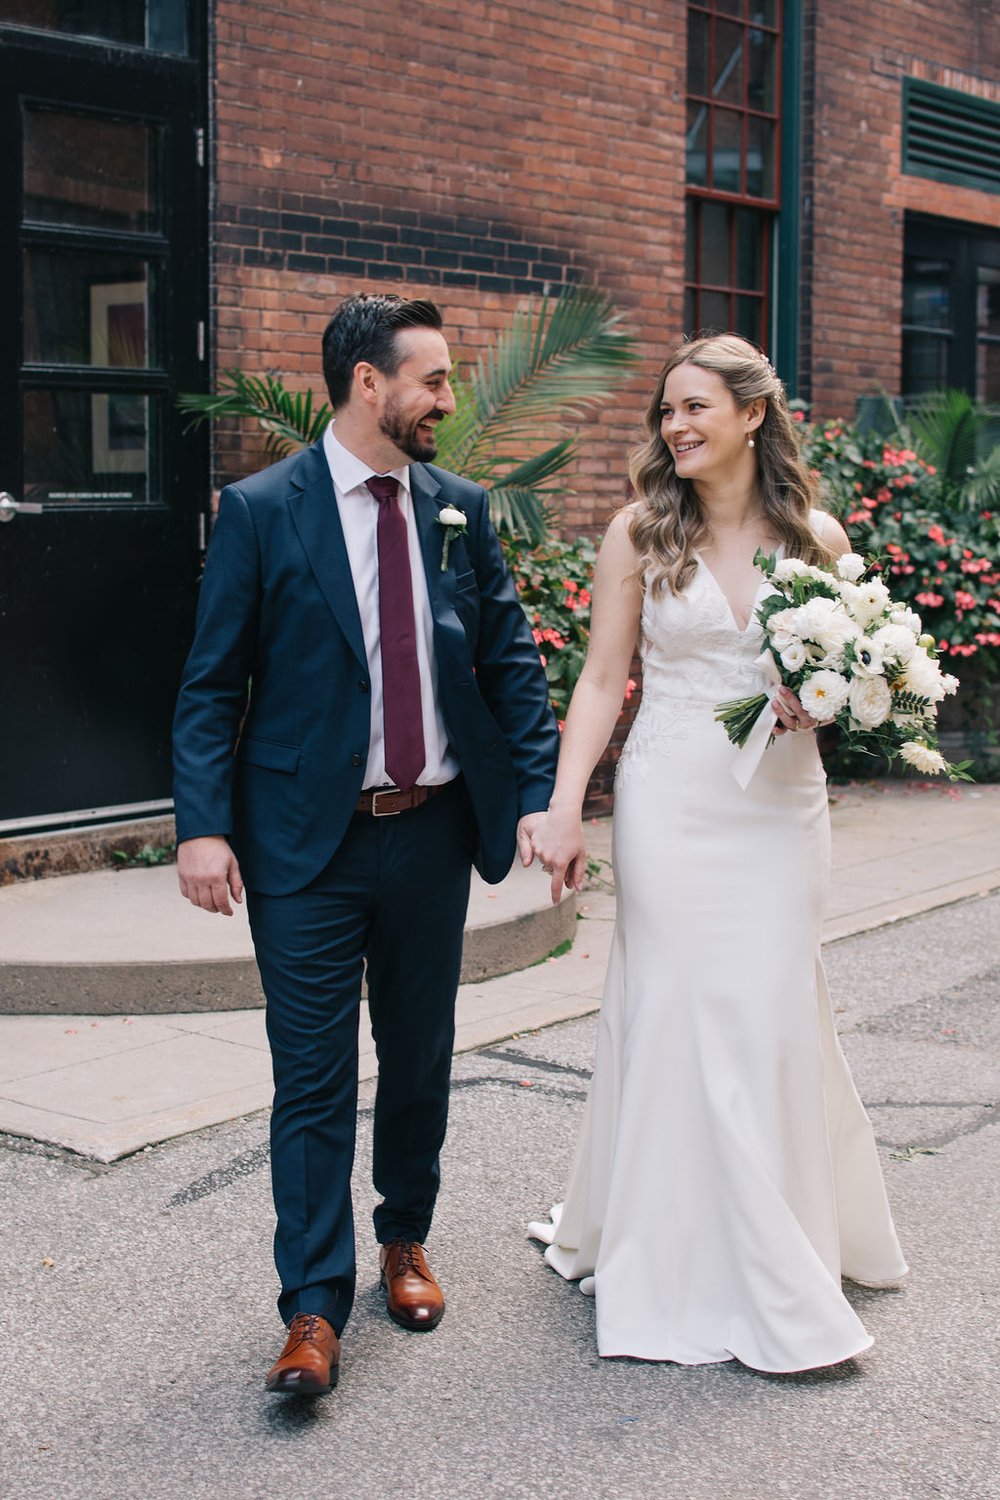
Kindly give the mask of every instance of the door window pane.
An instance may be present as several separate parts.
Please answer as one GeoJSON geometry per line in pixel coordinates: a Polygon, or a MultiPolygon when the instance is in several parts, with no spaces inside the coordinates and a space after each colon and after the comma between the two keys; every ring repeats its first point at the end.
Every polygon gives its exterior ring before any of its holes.
{"type": "Polygon", "coordinates": [[[950,295],[951,267],[948,262],[921,258],[907,258],[905,265],[903,296],[903,321],[907,324],[928,328],[948,328],[951,321],[951,299],[950,295]]]}
{"type": "Polygon", "coordinates": [[[154,360],[151,344],[150,298],[153,270],[148,262],[91,252],[31,250],[24,255],[25,321],[25,361],[31,363],[90,365],[117,368],[147,368],[154,360]]]}
{"type": "Polygon", "coordinates": [[[911,396],[942,389],[948,384],[947,371],[949,341],[938,335],[903,331],[903,396],[911,396]]]}
{"type": "Polygon", "coordinates": [[[762,299],[739,296],[735,298],[736,309],[735,331],[743,337],[757,343],[762,342],[761,316],[762,299]]]}
{"type": "Polygon", "coordinates": [[[150,397],[131,393],[64,390],[25,390],[23,400],[25,498],[53,504],[84,505],[143,503],[148,497],[150,434],[150,397]]]}
{"type": "Polygon", "coordinates": [[[0,23],[8,23],[68,35],[113,41],[173,54],[185,54],[188,48],[187,0],[0,0],[0,23]]]}
{"type": "Polygon", "coordinates": [[[29,108],[24,115],[24,218],[29,221],[147,233],[157,228],[156,128],[143,123],[29,108]]]}
{"type": "Polygon", "coordinates": [[[1000,336],[1000,270],[980,265],[977,269],[977,327],[980,332],[995,336],[1000,336]]]}

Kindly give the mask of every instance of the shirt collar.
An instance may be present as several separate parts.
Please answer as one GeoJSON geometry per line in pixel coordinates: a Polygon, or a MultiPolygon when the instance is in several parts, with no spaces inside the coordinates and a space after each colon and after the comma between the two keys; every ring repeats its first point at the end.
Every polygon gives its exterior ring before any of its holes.
{"type": "MultiPolygon", "coordinates": [[[[375,472],[367,463],[349,451],[334,435],[334,424],[331,420],[324,435],[324,451],[336,489],[342,496],[364,485],[375,472]]],[[[409,494],[409,465],[404,465],[396,469],[389,471],[389,475],[397,480],[402,488],[409,494]]]]}

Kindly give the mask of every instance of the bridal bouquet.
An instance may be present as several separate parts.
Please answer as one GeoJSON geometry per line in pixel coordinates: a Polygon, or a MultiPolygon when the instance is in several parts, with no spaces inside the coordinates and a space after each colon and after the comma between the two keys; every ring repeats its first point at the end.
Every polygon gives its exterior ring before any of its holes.
{"type": "Polygon", "coordinates": [[[869,566],[856,553],[843,556],[829,569],[758,552],[754,561],[774,587],[756,609],[765,637],[765,648],[757,662],[772,689],[717,705],[715,716],[741,751],[733,772],[745,788],[770,740],[776,719],[770,706],[776,687],[785,685],[797,694],[805,710],[820,724],[837,723],[856,747],[892,759],[896,756],[926,775],[946,773],[951,780],[969,780],[966,762],[951,766],[937,749],[936,722],[938,702],[958,689],[958,680],[940,670],[933,637],[922,633],[921,618],[911,609],[895,604],[882,581],[867,576],[869,566]]]}

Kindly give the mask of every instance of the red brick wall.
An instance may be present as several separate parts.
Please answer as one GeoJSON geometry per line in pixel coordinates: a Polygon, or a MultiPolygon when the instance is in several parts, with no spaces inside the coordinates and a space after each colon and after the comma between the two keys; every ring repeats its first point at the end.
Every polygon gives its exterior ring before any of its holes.
{"type": "Polygon", "coordinates": [[[880,386],[894,393],[899,390],[904,216],[907,210],[996,227],[1000,213],[998,196],[901,173],[902,79],[909,76],[1000,102],[1000,32],[994,0],[907,0],[846,0],[837,4],[817,0],[809,6],[807,40],[815,75],[814,132],[806,165],[807,187],[812,196],[813,229],[805,266],[808,348],[804,351],[815,409],[819,415],[853,415],[857,395],[880,386]]]}
{"type": "MultiPolygon", "coordinates": [[[[556,4],[554,0],[512,0],[505,4],[434,0],[419,6],[376,0],[364,5],[301,0],[280,10],[253,0],[219,0],[215,13],[215,234],[216,366],[272,370],[322,392],[319,347],[324,322],[341,296],[367,286],[434,297],[443,308],[453,354],[469,360],[523,299],[582,281],[608,293],[642,341],[644,365],[632,382],[582,423],[582,452],[569,481],[577,493],[564,510],[566,532],[601,526],[623,496],[626,456],[656,367],[682,328],[685,8],[600,0],[595,4],[556,4]]],[[[242,434],[222,433],[216,447],[217,480],[257,465],[258,453],[242,434]]]]}

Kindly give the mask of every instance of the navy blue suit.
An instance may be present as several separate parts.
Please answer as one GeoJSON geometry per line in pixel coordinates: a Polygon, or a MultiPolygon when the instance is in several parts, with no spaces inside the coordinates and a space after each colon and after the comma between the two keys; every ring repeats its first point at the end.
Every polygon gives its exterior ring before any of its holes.
{"type": "Polygon", "coordinates": [[[539,656],[499,550],[483,488],[430,465],[410,465],[411,493],[430,599],[441,712],[462,773],[458,781],[412,812],[376,819],[357,813],[370,737],[370,685],[360,618],[338,509],[322,442],[224,491],[206,562],[195,639],[186,665],[175,719],[175,803],[178,841],[211,834],[227,836],[239,860],[265,993],[276,1088],[272,1128],[272,1174],[278,1218],[276,1258],[283,1288],[278,1307],[287,1322],[298,1311],[322,1313],[341,1331],[354,1295],[354,1248],[349,1189],[357,1089],[357,1017],[363,968],[379,1062],[373,1171],[383,1202],[375,1212],[377,1238],[425,1238],[437,1188],[437,1160],[445,1128],[456,991],[471,863],[492,883],[503,879],[513,862],[517,817],[548,806],[559,741],[539,656]],[[453,535],[446,569],[441,567],[445,530],[436,517],[446,504],[465,512],[468,535],[453,535]]]}

